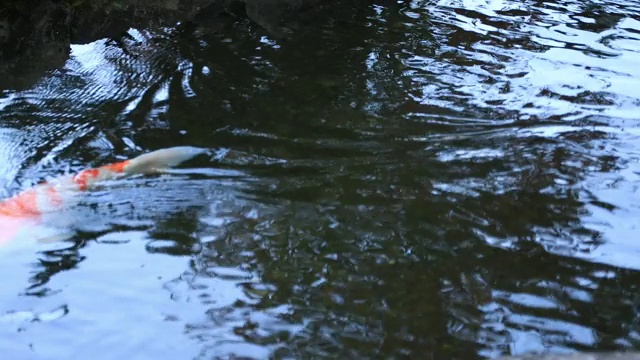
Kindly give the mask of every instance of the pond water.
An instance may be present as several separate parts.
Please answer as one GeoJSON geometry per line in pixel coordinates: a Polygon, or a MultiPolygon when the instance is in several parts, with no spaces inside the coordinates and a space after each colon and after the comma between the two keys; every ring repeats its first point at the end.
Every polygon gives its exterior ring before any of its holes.
{"type": "Polygon", "coordinates": [[[184,33],[177,28],[131,29],[121,41],[104,40],[74,45],[65,67],[46,74],[29,89],[3,91],[0,101],[0,181],[3,198],[49,177],[178,144],[210,148],[213,155],[197,158],[170,174],[119,180],[84,194],[81,204],[59,215],[71,239],[0,251],[0,267],[5,275],[0,292],[0,351],[6,359],[66,359],[385,358],[468,359],[537,352],[632,349],[640,347],[640,125],[640,4],[630,0],[577,1],[417,0],[386,6],[351,1],[312,12],[295,22],[293,34],[283,42],[250,21],[233,21],[184,33]]]}

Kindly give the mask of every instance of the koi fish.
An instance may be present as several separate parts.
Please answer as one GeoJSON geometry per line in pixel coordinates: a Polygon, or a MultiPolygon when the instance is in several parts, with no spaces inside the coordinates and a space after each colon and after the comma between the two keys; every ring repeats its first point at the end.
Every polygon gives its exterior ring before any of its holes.
{"type": "Polygon", "coordinates": [[[49,181],[38,184],[21,192],[10,198],[0,201],[0,246],[17,238],[19,234],[29,233],[30,228],[41,221],[44,214],[58,211],[73,204],[77,194],[90,190],[102,181],[118,179],[140,174],[160,173],[198,155],[208,153],[206,149],[184,146],[163,149],[144,154],[132,159],[84,170],[78,173],[62,176],[49,181]]]}

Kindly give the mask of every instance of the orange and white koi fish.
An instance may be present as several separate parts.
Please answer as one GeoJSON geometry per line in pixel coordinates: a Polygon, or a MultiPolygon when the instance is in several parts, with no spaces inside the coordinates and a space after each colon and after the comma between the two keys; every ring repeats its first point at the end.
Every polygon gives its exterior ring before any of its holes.
{"type": "Polygon", "coordinates": [[[0,201],[0,246],[16,238],[18,234],[39,221],[44,214],[63,209],[73,203],[78,193],[89,190],[102,181],[117,179],[139,174],[158,173],[175,166],[198,155],[208,153],[206,149],[185,146],[158,150],[124,161],[82,171],[76,174],[62,176],[27,189],[10,198],[0,201]]]}

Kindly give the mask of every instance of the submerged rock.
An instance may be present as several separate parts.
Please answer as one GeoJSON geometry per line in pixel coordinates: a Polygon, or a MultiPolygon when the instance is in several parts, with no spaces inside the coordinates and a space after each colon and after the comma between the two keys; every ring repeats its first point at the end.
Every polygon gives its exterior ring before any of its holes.
{"type": "Polygon", "coordinates": [[[258,24],[262,26],[274,35],[281,38],[286,36],[291,32],[284,24],[288,18],[295,14],[327,1],[325,0],[226,0],[226,5],[228,9],[242,9],[243,4],[247,16],[258,24]]]}

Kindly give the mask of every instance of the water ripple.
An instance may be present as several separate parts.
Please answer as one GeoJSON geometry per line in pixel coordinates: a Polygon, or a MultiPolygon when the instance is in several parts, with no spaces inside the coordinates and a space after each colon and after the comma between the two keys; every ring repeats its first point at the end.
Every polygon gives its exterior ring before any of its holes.
{"type": "Polygon", "coordinates": [[[320,9],[301,22],[289,41],[277,40],[237,18],[225,29],[214,31],[203,25],[188,36],[178,36],[173,29],[133,29],[120,41],[105,40],[74,47],[67,65],[26,92],[5,93],[0,102],[0,176],[8,193],[52,175],[157,148],[185,143],[219,150],[216,156],[166,174],[107,183],[53,222],[76,231],[70,241],[33,253],[2,258],[17,276],[2,289],[2,320],[12,324],[0,346],[13,355],[25,350],[67,358],[72,354],[144,354],[150,357],[226,358],[385,357],[474,358],[531,352],[638,348],[638,247],[635,240],[640,199],[639,96],[640,8],[633,2],[413,0],[387,6],[348,3],[320,9]],[[32,320],[37,313],[52,321],[32,322],[18,335],[11,330],[32,320]],[[93,329],[86,337],[77,337],[77,329],[93,329]]]}

